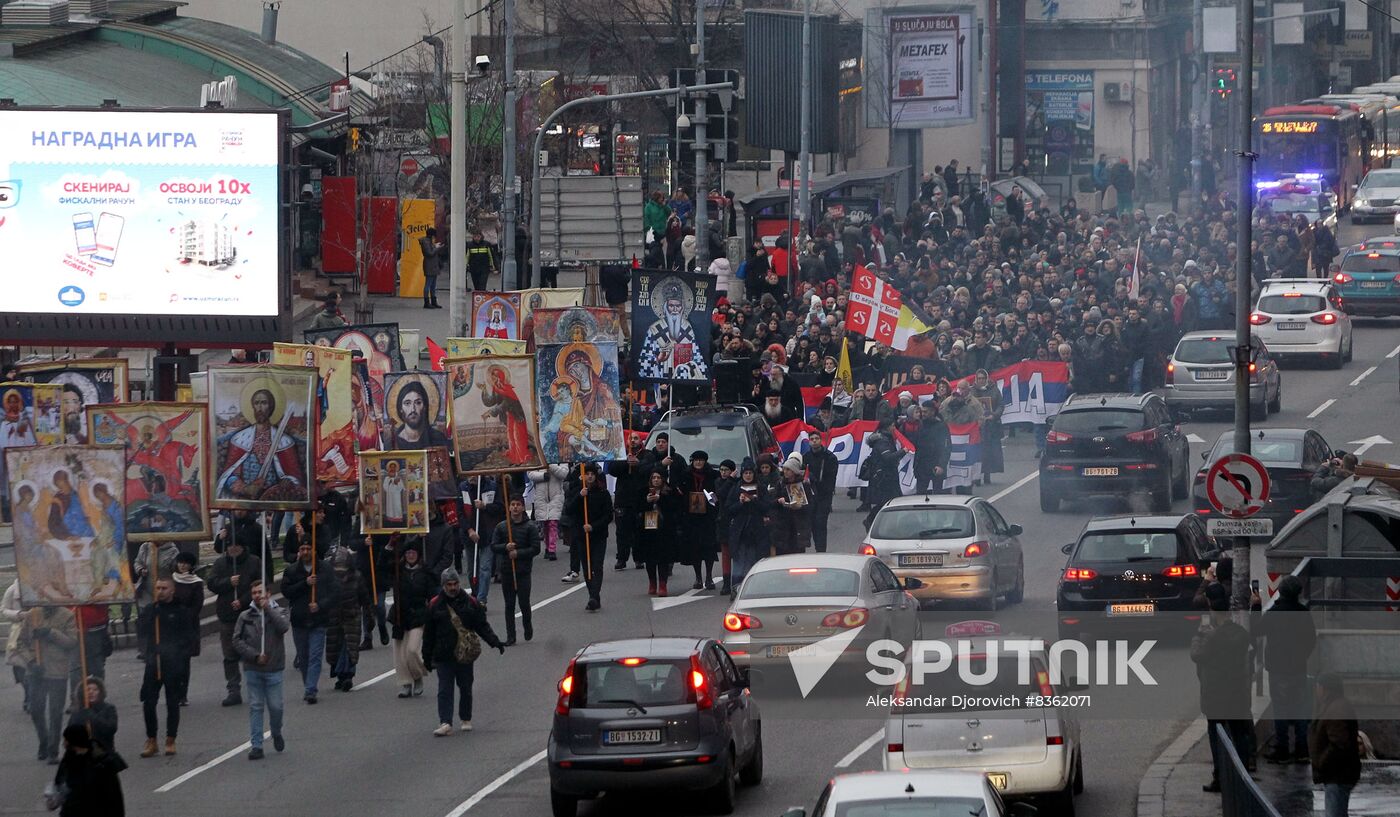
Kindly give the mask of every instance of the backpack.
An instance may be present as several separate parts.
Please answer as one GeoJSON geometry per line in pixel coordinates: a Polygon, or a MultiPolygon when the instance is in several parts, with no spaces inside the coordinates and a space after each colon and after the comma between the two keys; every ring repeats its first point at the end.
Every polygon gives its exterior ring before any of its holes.
{"type": "Polygon", "coordinates": [[[871,452],[861,464],[857,475],[860,480],[868,482],[873,478],[876,468],[876,460],[878,456],[875,452],[871,452]]]}
{"type": "Polygon", "coordinates": [[[744,280],[746,276],[746,270],[748,262],[747,259],[739,264],[734,276],[740,280],[744,280]]]}

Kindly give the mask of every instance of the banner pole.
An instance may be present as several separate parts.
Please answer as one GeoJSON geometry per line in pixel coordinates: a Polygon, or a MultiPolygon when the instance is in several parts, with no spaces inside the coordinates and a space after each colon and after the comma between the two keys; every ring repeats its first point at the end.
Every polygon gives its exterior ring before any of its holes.
{"type": "Polygon", "coordinates": [[[581,486],[583,511],[585,530],[584,529],[585,543],[586,570],[588,582],[592,580],[591,552],[591,531],[587,528],[591,527],[588,514],[587,501],[585,467],[584,463],[579,463],[581,486]]]}

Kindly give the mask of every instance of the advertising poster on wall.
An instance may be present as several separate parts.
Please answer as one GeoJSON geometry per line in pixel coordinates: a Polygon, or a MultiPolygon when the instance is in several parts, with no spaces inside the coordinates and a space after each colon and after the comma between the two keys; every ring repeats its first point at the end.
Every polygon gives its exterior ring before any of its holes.
{"type": "Polygon", "coordinates": [[[0,109],[0,184],[6,192],[0,227],[0,258],[25,258],[26,274],[7,289],[5,312],[88,314],[274,316],[279,313],[279,182],[281,147],[279,117],[274,113],[246,113],[0,109]]]}
{"type": "Polygon", "coordinates": [[[1026,150],[1033,163],[1039,166],[1042,161],[1050,174],[1065,174],[1070,172],[1072,165],[1092,163],[1094,135],[1094,72],[1090,70],[1028,70],[1025,75],[1026,133],[1026,150]]]}
{"type": "Polygon", "coordinates": [[[964,124],[973,121],[977,76],[976,59],[978,35],[976,19],[970,6],[916,6],[893,9],[869,9],[866,18],[865,54],[869,87],[865,95],[867,126],[906,129],[964,124]]]}

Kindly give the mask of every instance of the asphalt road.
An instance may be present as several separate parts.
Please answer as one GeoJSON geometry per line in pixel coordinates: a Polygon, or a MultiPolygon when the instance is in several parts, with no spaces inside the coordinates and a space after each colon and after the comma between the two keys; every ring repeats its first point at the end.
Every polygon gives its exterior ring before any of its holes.
{"type": "MultiPolygon", "coordinates": [[[[528,817],[549,814],[547,774],[542,759],[559,677],[574,651],[590,641],[651,634],[718,634],[725,601],[705,593],[653,611],[642,571],[606,572],[601,613],[585,614],[583,587],[558,583],[562,563],[536,563],[536,640],[500,655],[487,653],[477,662],[475,732],[436,739],[432,679],[422,699],[397,700],[388,647],[363,654],[355,692],[323,691],[320,705],[307,708],[295,694],[287,696],[287,752],[253,764],[239,748],[247,739],[247,708],[220,709],[223,690],[215,641],[207,640],[197,662],[176,758],[139,759],[142,734],[137,692],[140,670],[131,651],[118,652],[108,666],[108,684],[123,721],[117,744],[132,766],[121,776],[129,811],[149,817],[242,814],[265,811],[313,816],[435,817],[468,813],[528,817]]],[[[1270,418],[1272,426],[1314,426],[1335,449],[1378,433],[1400,443],[1400,425],[1394,414],[1400,335],[1395,322],[1359,321],[1356,329],[1355,360],[1342,370],[1285,369],[1283,412],[1270,418]]],[[[1134,813],[1138,780],[1159,751],[1195,716],[1195,676],[1184,650],[1178,646],[1156,650],[1149,665],[1161,682],[1159,694],[1143,696],[1141,718],[1085,722],[1086,792],[1077,800],[1080,814],[1120,817],[1134,813]]],[[[793,804],[810,807],[831,774],[878,768],[883,744],[875,735],[882,721],[829,720],[816,710],[809,717],[764,719],[766,778],[759,788],[741,791],[738,814],[774,816],[793,804]]],[[[1025,526],[1027,597],[1008,617],[1027,611],[1043,613],[1037,635],[1053,636],[1053,592],[1063,557],[1059,550],[1091,516],[1130,509],[1120,501],[1073,502],[1057,515],[1039,513],[1030,437],[1022,433],[1007,443],[1007,472],[978,492],[992,497],[1007,521],[1025,526]]],[[[0,685],[0,792],[0,814],[43,814],[40,792],[53,770],[34,761],[35,741],[17,686],[0,685]]],[[[583,805],[583,815],[687,815],[704,813],[694,796],[667,794],[643,799],[618,796],[583,805]]],[[[832,519],[832,549],[851,553],[860,545],[860,516],[843,496],[832,519]]],[[[1209,442],[1229,427],[1225,416],[1193,418],[1183,429],[1209,442]]],[[[1381,444],[1367,456],[1400,461],[1400,450],[1381,444]]],[[[494,627],[502,628],[498,589],[489,596],[494,627]]],[[[1205,447],[1193,442],[1193,460],[1205,447]]]]}

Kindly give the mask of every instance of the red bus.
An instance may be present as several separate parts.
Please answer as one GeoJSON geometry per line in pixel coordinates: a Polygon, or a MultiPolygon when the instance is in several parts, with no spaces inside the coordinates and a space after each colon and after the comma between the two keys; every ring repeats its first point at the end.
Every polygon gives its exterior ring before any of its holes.
{"type": "Polygon", "coordinates": [[[1340,209],[1349,207],[1354,195],[1354,190],[1365,174],[1368,156],[1363,137],[1364,124],[1359,114],[1350,107],[1327,104],[1298,104],[1271,107],[1255,118],[1256,182],[1317,174],[1337,194],[1340,209]]]}

